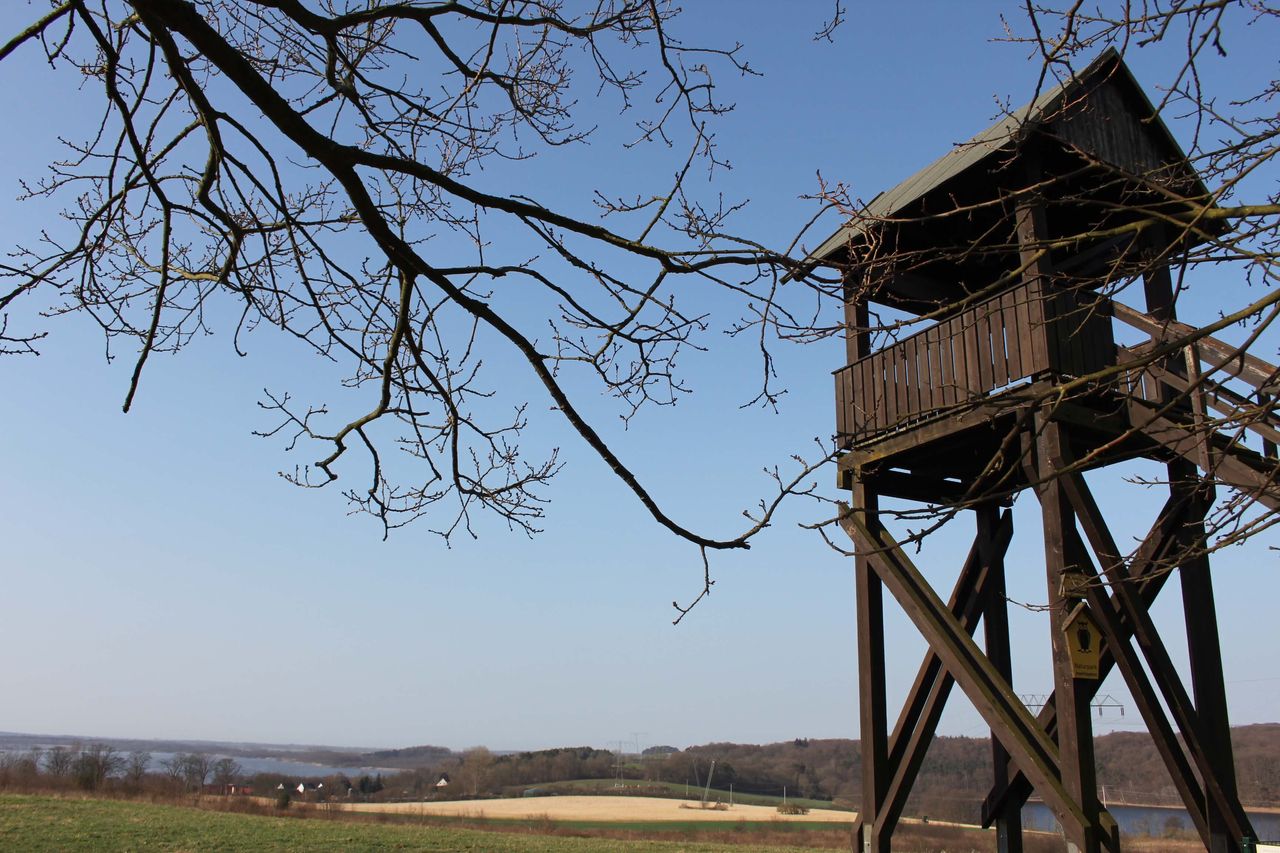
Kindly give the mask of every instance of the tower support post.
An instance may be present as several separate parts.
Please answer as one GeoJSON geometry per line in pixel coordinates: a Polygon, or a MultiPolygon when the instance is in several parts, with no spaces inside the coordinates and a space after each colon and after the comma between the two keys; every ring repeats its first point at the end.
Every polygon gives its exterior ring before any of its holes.
{"type": "MultiPolygon", "coordinates": [[[[883,608],[883,592],[881,580],[872,566],[873,555],[862,553],[855,558],[855,583],[860,700],[861,780],[860,837],[857,841],[863,853],[889,853],[891,830],[881,832],[879,823],[889,776],[883,608]]],[[[854,487],[852,512],[860,514],[868,529],[879,530],[878,501],[874,492],[862,482],[854,487]]]]}
{"type": "MultiPolygon", "coordinates": [[[[996,548],[996,534],[999,521],[999,509],[994,503],[987,503],[976,508],[976,541],[981,561],[988,573],[983,611],[984,641],[986,652],[997,672],[1012,686],[1012,669],[1003,554],[1004,550],[996,548]]],[[[1022,853],[1023,847],[1020,803],[1007,800],[995,819],[998,853],[1022,853]]],[[[1003,788],[1009,784],[1009,753],[992,730],[991,742],[995,785],[1003,788]]]]}
{"type": "MultiPolygon", "coordinates": [[[[1199,737],[1219,787],[1230,801],[1238,803],[1238,797],[1218,627],[1209,558],[1205,550],[1204,514],[1198,514],[1182,529],[1180,579],[1188,644],[1192,694],[1199,737]]],[[[1215,800],[1211,799],[1205,803],[1210,853],[1225,853],[1239,849],[1240,840],[1229,830],[1232,821],[1215,800]]],[[[1187,491],[1195,488],[1199,478],[1190,462],[1179,460],[1169,464],[1171,488],[1176,491],[1187,491]]]]}
{"type": "Polygon", "coordinates": [[[1080,575],[1070,559],[1068,537],[1074,533],[1075,521],[1065,489],[1053,466],[1053,460],[1063,458],[1061,447],[1065,439],[1062,425],[1044,416],[1036,418],[1038,469],[1043,480],[1034,486],[1042,509],[1057,727],[1060,769],[1063,787],[1080,807],[1083,819],[1080,823],[1062,820],[1070,853],[1099,853],[1101,840],[1098,833],[1099,807],[1089,711],[1092,692],[1073,673],[1067,638],[1068,621],[1077,599],[1072,596],[1073,577],[1080,575]]]}

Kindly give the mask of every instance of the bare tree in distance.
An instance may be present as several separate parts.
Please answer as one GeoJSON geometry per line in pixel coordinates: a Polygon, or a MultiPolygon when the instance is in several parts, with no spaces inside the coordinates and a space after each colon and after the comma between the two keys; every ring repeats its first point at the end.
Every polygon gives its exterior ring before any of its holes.
{"type": "Polygon", "coordinates": [[[176,753],[160,762],[161,769],[168,784],[173,790],[180,790],[186,777],[186,756],[181,753],[176,753]]]}
{"type": "Polygon", "coordinates": [[[124,776],[127,783],[134,789],[140,789],[144,780],[153,757],[150,752],[143,750],[134,750],[125,758],[124,776]]]}
{"type": "Polygon", "coordinates": [[[71,775],[75,759],[75,753],[64,746],[58,745],[47,750],[44,755],[44,768],[46,773],[56,778],[65,778],[71,775]]]}
{"type": "Polygon", "coordinates": [[[243,771],[240,764],[231,757],[223,757],[214,762],[211,770],[214,784],[225,787],[237,781],[243,771]]]}
{"type": "Polygon", "coordinates": [[[182,777],[188,790],[199,792],[210,776],[214,769],[214,763],[209,755],[204,753],[190,753],[181,756],[182,777]]]}
{"type": "Polygon", "coordinates": [[[107,778],[120,772],[125,766],[125,758],[117,752],[114,747],[103,743],[92,743],[78,752],[73,767],[73,772],[79,785],[86,790],[99,790],[107,778]]]}

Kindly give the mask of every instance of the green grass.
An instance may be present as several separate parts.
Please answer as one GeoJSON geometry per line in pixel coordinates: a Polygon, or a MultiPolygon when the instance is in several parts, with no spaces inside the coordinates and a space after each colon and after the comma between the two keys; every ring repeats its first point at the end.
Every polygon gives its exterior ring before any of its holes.
{"type": "Polygon", "coordinates": [[[634,841],[611,838],[589,838],[485,831],[433,825],[380,824],[323,819],[302,819],[210,811],[187,807],[114,800],[80,799],[25,795],[0,795],[0,850],[31,851],[207,851],[431,851],[503,853],[606,853],[610,851],[650,851],[654,853],[799,853],[800,847],[706,843],[689,841],[634,841]]]}
{"type": "MultiPolygon", "coordinates": [[[[548,792],[562,793],[572,789],[608,792],[618,784],[615,779],[584,779],[527,786],[539,788],[548,792]]],[[[625,780],[624,785],[629,788],[640,788],[647,789],[660,788],[668,792],[671,796],[684,797],[686,788],[685,783],[625,780]]],[[[733,803],[748,805],[778,806],[784,799],[778,796],[733,792],[733,803]]],[[[835,807],[831,801],[788,796],[785,801],[812,809],[843,810],[835,807]]],[[[709,799],[729,802],[729,791],[712,786],[709,799]]],[[[702,790],[690,785],[688,789],[690,798],[701,799],[702,790]]]]}

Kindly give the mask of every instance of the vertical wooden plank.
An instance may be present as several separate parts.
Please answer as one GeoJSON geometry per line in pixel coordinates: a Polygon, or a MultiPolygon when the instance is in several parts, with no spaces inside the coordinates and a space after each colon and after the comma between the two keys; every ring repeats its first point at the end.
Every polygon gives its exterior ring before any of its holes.
{"type": "Polygon", "coordinates": [[[1070,335],[1074,373],[1079,377],[1090,372],[1090,354],[1088,350],[1088,338],[1090,302],[1079,291],[1063,295],[1069,304],[1068,334],[1070,335]]]}
{"type": "Polygon", "coordinates": [[[938,351],[937,343],[939,335],[939,328],[935,323],[925,332],[924,343],[923,368],[927,393],[924,400],[924,404],[927,410],[933,411],[941,406],[941,400],[938,394],[938,351]]]}
{"type": "Polygon", "coordinates": [[[885,429],[889,423],[888,404],[889,385],[885,367],[887,359],[887,351],[883,350],[876,354],[872,369],[876,398],[876,421],[879,431],[885,429]]]}
{"type": "Polygon", "coordinates": [[[958,404],[964,402],[967,398],[966,386],[967,374],[963,336],[963,326],[958,317],[953,317],[948,322],[948,347],[951,366],[949,370],[950,378],[950,391],[952,404],[958,404]]]}
{"type": "Polygon", "coordinates": [[[930,344],[932,340],[934,331],[931,327],[920,334],[917,350],[917,366],[919,370],[920,382],[920,410],[923,415],[929,413],[935,408],[932,401],[933,387],[936,381],[931,364],[930,344]]]}
{"type": "Polygon", "coordinates": [[[846,400],[844,386],[844,369],[836,373],[834,377],[836,404],[836,431],[838,436],[848,433],[846,400]]]}
{"type": "Polygon", "coordinates": [[[918,416],[924,411],[924,376],[920,367],[920,346],[923,342],[922,336],[917,333],[912,335],[910,344],[906,350],[906,357],[911,374],[911,415],[918,416]]]}
{"type": "Polygon", "coordinates": [[[861,377],[866,386],[864,401],[867,407],[865,415],[865,429],[869,432],[874,432],[878,423],[877,416],[877,396],[878,392],[875,381],[875,357],[864,359],[861,377]]]}
{"type": "Polygon", "coordinates": [[[1016,291],[1006,291],[1001,298],[1003,321],[1005,332],[1008,363],[1008,372],[1010,381],[1020,380],[1025,375],[1021,358],[1020,341],[1018,329],[1017,295],[1016,291]]]}
{"type": "Polygon", "coordinates": [[[1061,374],[1069,371],[1069,360],[1067,349],[1064,345],[1064,325],[1062,321],[1062,300],[1060,291],[1046,280],[1042,282],[1045,297],[1043,301],[1045,308],[1045,322],[1048,335],[1048,350],[1050,366],[1055,374],[1061,374]]]}
{"type": "Polygon", "coordinates": [[[898,401],[899,397],[898,378],[898,350],[896,344],[884,350],[885,362],[885,384],[884,388],[886,396],[886,428],[892,427],[897,422],[899,415],[898,401]]]}
{"type": "Polygon", "coordinates": [[[988,302],[989,310],[988,316],[990,329],[993,360],[993,387],[1005,386],[1010,380],[1006,353],[1003,299],[1003,295],[988,302]]]}
{"type": "Polygon", "coordinates": [[[948,321],[951,360],[951,384],[953,404],[963,403],[967,398],[967,371],[963,333],[963,325],[959,316],[955,316],[948,321]]]}
{"type": "Polygon", "coordinates": [[[944,321],[938,324],[935,343],[936,351],[936,375],[934,381],[936,385],[938,405],[944,407],[949,406],[953,403],[954,399],[949,386],[951,382],[950,335],[949,321],[944,321]]]}
{"type": "Polygon", "coordinates": [[[862,422],[862,417],[856,405],[857,396],[860,386],[856,382],[856,375],[857,363],[843,370],[843,391],[848,409],[846,420],[850,433],[859,433],[862,422]]]}
{"type": "Polygon", "coordinates": [[[866,413],[864,401],[866,392],[866,384],[863,378],[866,360],[860,359],[848,368],[849,378],[850,420],[855,431],[860,432],[866,427],[866,413]]]}
{"type": "MultiPolygon", "coordinates": [[[[1000,522],[999,509],[994,503],[987,503],[976,508],[977,548],[980,561],[988,570],[988,586],[985,592],[982,616],[985,651],[997,673],[1012,687],[1011,645],[1007,611],[1004,554],[997,541],[1000,522]]],[[[1023,846],[1020,804],[1007,801],[996,817],[997,853],[1022,853],[1023,846]]],[[[998,738],[999,732],[992,730],[991,737],[994,778],[993,787],[1003,788],[1009,785],[1009,754],[998,738]]]]}
{"type": "Polygon", "coordinates": [[[1037,354],[1034,342],[1032,302],[1036,297],[1034,289],[1024,285],[1017,290],[1017,319],[1019,346],[1024,377],[1032,377],[1045,368],[1037,360],[1037,354]]]}
{"type": "Polygon", "coordinates": [[[905,343],[900,342],[896,348],[898,401],[898,419],[900,423],[910,417],[913,411],[910,386],[912,379],[908,367],[905,343]]]}
{"type": "Polygon", "coordinates": [[[911,378],[907,363],[905,345],[900,342],[896,349],[898,404],[898,418],[899,424],[912,414],[910,386],[911,378]]]}
{"type": "Polygon", "coordinates": [[[974,308],[975,325],[977,332],[977,339],[979,350],[979,379],[982,393],[988,393],[994,386],[992,340],[990,317],[990,304],[982,303],[974,308]]]}
{"type": "MultiPolygon", "coordinates": [[[[1205,550],[1205,529],[1202,515],[1185,527],[1182,533],[1182,552],[1194,555],[1181,561],[1178,574],[1181,581],[1193,697],[1200,737],[1220,787],[1229,799],[1238,803],[1238,797],[1216,610],[1209,560],[1205,550]]],[[[1207,802],[1206,814],[1210,837],[1210,849],[1215,853],[1225,853],[1236,848],[1238,836],[1233,837],[1229,831],[1231,821],[1214,800],[1207,802]]],[[[1167,467],[1173,493],[1194,489],[1200,475],[1191,463],[1177,459],[1167,467]]]]}
{"type": "MultiPolygon", "coordinates": [[[[1023,278],[1027,285],[1027,290],[1030,325],[1029,332],[1035,372],[1051,369],[1053,352],[1050,348],[1050,328],[1045,321],[1053,316],[1045,298],[1048,294],[1052,263],[1043,245],[1049,236],[1043,204],[1029,195],[1018,203],[1016,210],[1016,226],[1020,260],[1025,267],[1023,278]]],[[[1034,164],[1027,163],[1031,181],[1039,180],[1034,164]]]]}
{"type": "Polygon", "coordinates": [[[866,299],[852,296],[851,288],[845,287],[844,315],[846,354],[846,363],[851,364],[855,362],[865,354],[861,347],[859,326],[865,326],[865,323],[859,323],[860,317],[866,310],[866,299]]]}
{"type": "MultiPolygon", "coordinates": [[[[862,756],[861,766],[862,804],[860,812],[864,836],[862,840],[862,853],[889,853],[891,832],[880,835],[873,830],[882,808],[891,770],[888,766],[888,740],[884,617],[882,583],[871,561],[877,558],[860,548],[855,560],[855,593],[857,620],[857,653],[859,673],[859,709],[862,756]]],[[[852,511],[873,531],[879,528],[878,497],[860,481],[853,490],[852,511]]]]}
{"type": "MultiPolygon", "coordinates": [[[[1067,537],[1075,528],[1075,518],[1061,478],[1051,478],[1036,490],[1042,510],[1047,589],[1050,605],[1050,625],[1061,779],[1064,787],[1083,812],[1083,821],[1079,824],[1063,820],[1064,836],[1082,853],[1099,853],[1101,839],[1098,833],[1099,808],[1094,760],[1088,683],[1073,676],[1068,645],[1068,621],[1076,602],[1064,594],[1063,576],[1074,568],[1069,556],[1067,537]]],[[[1067,438],[1058,424],[1040,415],[1036,417],[1038,469],[1043,472],[1054,471],[1065,454],[1062,450],[1067,438]]]]}
{"type": "Polygon", "coordinates": [[[898,345],[897,349],[899,370],[898,375],[899,393],[899,420],[903,421],[911,417],[915,410],[913,369],[909,362],[909,338],[904,338],[898,345]]]}
{"type": "Polygon", "coordinates": [[[957,318],[960,322],[962,327],[962,339],[964,343],[965,365],[965,381],[966,399],[971,399],[982,394],[982,384],[980,362],[982,356],[978,341],[978,328],[976,316],[970,312],[966,312],[957,318]]]}

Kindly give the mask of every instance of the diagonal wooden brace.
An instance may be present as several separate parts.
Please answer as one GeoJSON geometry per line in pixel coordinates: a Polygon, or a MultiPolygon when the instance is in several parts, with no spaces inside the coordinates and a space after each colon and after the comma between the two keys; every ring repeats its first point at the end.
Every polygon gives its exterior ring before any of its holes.
{"type": "MultiPolygon", "coordinates": [[[[1111,536],[1101,512],[1080,474],[1064,475],[1063,485],[1114,591],[1114,601],[1133,627],[1133,634],[1169,709],[1177,724],[1187,748],[1203,780],[1205,794],[1212,800],[1226,820],[1230,832],[1235,838],[1254,837],[1250,823],[1237,798],[1228,795],[1217,777],[1212,759],[1201,739],[1201,728],[1194,705],[1146,608],[1134,593],[1131,576],[1125,569],[1119,550],[1111,536]]],[[[1204,808],[1202,800],[1196,808],[1204,808]]]]}
{"type": "Polygon", "coordinates": [[[947,608],[893,538],[883,529],[874,535],[860,519],[843,507],[840,523],[860,551],[869,556],[878,575],[928,642],[943,664],[1008,751],[1011,757],[1062,822],[1084,825],[1086,820],[1083,810],[1064,788],[1060,779],[1057,747],[1037,724],[958,620],[947,608]]]}
{"type": "MultiPolygon", "coordinates": [[[[1147,608],[1153,603],[1169,577],[1167,568],[1169,555],[1178,545],[1179,532],[1191,513],[1201,512],[1203,508],[1195,495],[1174,495],[1167,500],[1151,529],[1140,545],[1131,564],[1131,584],[1135,585],[1138,598],[1147,608]]],[[[982,824],[988,827],[1005,807],[1007,800],[1023,805],[1032,791],[1031,785],[1014,764],[1009,764],[1007,785],[993,787],[982,806],[982,824]]],[[[1056,737],[1056,696],[1051,695],[1037,716],[1038,724],[1052,737],[1056,737]]],[[[1104,647],[1100,665],[1100,678],[1095,684],[1096,692],[1114,665],[1114,660],[1108,649],[1104,647]]],[[[1121,613],[1122,624],[1126,638],[1132,634],[1132,627],[1121,613]]]]}
{"type": "MultiPolygon", "coordinates": [[[[954,682],[935,653],[930,649],[925,654],[889,740],[888,765],[892,769],[882,810],[875,818],[877,832],[893,833],[923,761],[954,682]]],[[[1011,541],[1013,528],[1011,511],[1000,514],[990,547],[992,557],[983,561],[979,544],[975,541],[959,574],[947,607],[959,620],[967,633],[973,634],[982,615],[982,606],[987,596],[989,560],[1003,557],[1011,541]]],[[[862,827],[862,814],[855,821],[855,833],[862,827]]]]}

